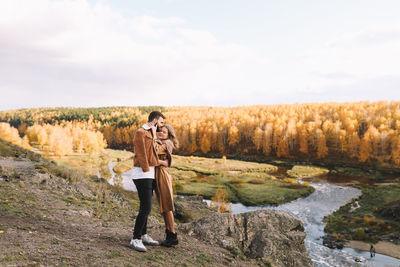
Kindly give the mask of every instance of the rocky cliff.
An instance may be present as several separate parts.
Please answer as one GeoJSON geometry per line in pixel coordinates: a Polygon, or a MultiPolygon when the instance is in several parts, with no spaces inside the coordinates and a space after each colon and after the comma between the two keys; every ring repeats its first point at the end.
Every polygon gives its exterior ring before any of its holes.
{"type": "Polygon", "coordinates": [[[223,247],[234,253],[243,254],[248,257],[260,259],[265,263],[269,263],[274,266],[313,266],[312,262],[306,250],[304,240],[306,236],[302,222],[286,212],[270,210],[260,210],[257,211],[234,215],[230,214],[213,214],[196,221],[182,225],[181,229],[189,235],[194,236],[213,245],[218,245],[223,247]]]}

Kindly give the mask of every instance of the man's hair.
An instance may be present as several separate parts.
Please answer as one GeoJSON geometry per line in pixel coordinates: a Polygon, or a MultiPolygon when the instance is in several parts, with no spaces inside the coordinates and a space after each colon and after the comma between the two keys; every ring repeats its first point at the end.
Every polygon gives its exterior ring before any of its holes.
{"type": "Polygon", "coordinates": [[[165,117],[161,112],[157,111],[153,111],[149,114],[148,121],[149,122],[150,122],[154,120],[155,119],[159,119],[161,116],[164,120],[165,118],[165,117]]]}

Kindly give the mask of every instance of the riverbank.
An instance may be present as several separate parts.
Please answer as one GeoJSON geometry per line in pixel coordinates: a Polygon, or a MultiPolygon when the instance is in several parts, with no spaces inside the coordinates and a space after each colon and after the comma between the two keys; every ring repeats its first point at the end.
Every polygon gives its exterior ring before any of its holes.
{"type": "Polygon", "coordinates": [[[326,235],[324,238],[324,243],[331,247],[342,247],[346,242],[353,241],[361,241],[375,244],[379,242],[389,242],[395,245],[400,245],[400,183],[382,184],[357,186],[362,190],[362,194],[337,210],[324,218],[326,235]]]}
{"type": "MultiPolygon", "coordinates": [[[[377,253],[400,259],[400,245],[397,245],[389,242],[383,241],[381,241],[373,245],[377,253]]],[[[370,248],[371,244],[366,242],[358,241],[351,240],[346,243],[345,246],[351,248],[363,251],[370,251],[370,248]]]]}

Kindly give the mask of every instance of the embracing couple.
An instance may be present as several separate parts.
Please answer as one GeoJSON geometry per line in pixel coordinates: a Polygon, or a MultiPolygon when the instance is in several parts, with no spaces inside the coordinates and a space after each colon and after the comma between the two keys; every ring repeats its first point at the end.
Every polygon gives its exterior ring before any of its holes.
{"type": "Polygon", "coordinates": [[[147,233],[147,220],[152,207],[152,199],[154,189],[160,206],[160,211],[164,218],[166,229],[166,239],[161,242],[161,245],[170,247],[178,244],[177,234],[174,229],[174,220],[173,213],[174,209],[172,179],[166,168],[171,166],[172,154],[173,150],[178,148],[179,144],[174,130],[172,126],[164,123],[165,116],[160,112],[152,111],[148,118],[148,123],[143,125],[136,133],[133,141],[135,154],[134,159],[134,166],[132,170],[132,177],[137,190],[140,202],[140,208],[136,220],[134,228],[133,237],[130,243],[131,247],[138,251],[143,252],[147,251],[145,245],[160,245],[158,241],[153,240],[147,233]]]}

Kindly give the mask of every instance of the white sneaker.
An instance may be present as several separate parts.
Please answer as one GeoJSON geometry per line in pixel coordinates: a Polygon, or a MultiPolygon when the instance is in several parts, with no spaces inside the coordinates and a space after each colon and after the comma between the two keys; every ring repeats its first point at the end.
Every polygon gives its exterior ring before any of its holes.
{"type": "Polygon", "coordinates": [[[149,235],[146,234],[142,236],[142,240],[144,244],[148,245],[155,246],[159,245],[159,242],[152,239],[149,235]]]}
{"type": "Polygon", "coordinates": [[[136,250],[137,251],[142,252],[146,252],[147,250],[145,246],[144,247],[143,243],[141,239],[132,239],[130,242],[130,247],[136,250]]]}

